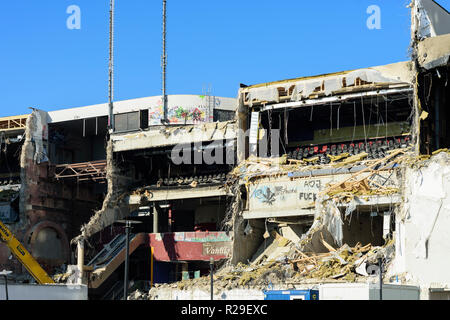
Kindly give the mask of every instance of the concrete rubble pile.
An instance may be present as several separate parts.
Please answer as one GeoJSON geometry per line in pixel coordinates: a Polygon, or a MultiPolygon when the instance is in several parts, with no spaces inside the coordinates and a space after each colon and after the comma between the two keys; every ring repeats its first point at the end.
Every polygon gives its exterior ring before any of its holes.
{"type": "MultiPolygon", "coordinates": [[[[385,238],[384,246],[363,245],[359,243],[352,247],[345,243],[341,244],[342,238],[342,230],[338,230],[336,218],[342,222],[340,213],[338,218],[335,210],[338,203],[350,203],[356,199],[374,195],[398,193],[403,192],[403,187],[393,189],[370,183],[370,176],[376,174],[380,169],[389,167],[401,174],[407,168],[417,169],[439,160],[439,156],[448,158],[450,151],[446,149],[437,150],[432,156],[418,156],[410,152],[408,147],[388,152],[385,158],[351,163],[355,165],[365,164],[364,168],[352,175],[351,179],[326,186],[316,201],[316,215],[311,227],[297,243],[280,235],[274,230],[264,236],[265,240],[247,264],[239,263],[235,265],[228,263],[223,265],[214,275],[214,291],[218,293],[225,290],[240,289],[267,289],[273,286],[291,284],[309,284],[331,282],[367,282],[371,278],[376,278],[379,260],[382,258],[384,277],[388,277],[388,272],[395,257],[395,238],[385,238]],[[311,243],[318,240],[326,250],[314,251],[311,243]]],[[[287,169],[292,169],[291,165],[287,165],[287,156],[274,159],[250,159],[238,167],[229,175],[228,186],[236,191],[236,184],[243,178],[248,184],[250,179],[245,179],[251,171],[254,177],[260,176],[262,170],[278,174],[287,169]]],[[[155,285],[148,293],[136,292],[130,295],[129,299],[156,299],[160,289],[185,290],[197,289],[207,291],[210,287],[210,276],[205,276],[200,278],[185,280],[169,284],[155,285]]],[[[345,212],[350,212],[354,209],[350,204],[345,212]]],[[[340,162],[336,161],[327,165],[332,166],[340,162]]],[[[232,213],[240,210],[231,210],[232,213]]]]}
{"type": "MultiPolygon", "coordinates": [[[[384,247],[374,247],[370,244],[365,246],[358,245],[352,248],[345,244],[337,250],[325,243],[329,247],[330,251],[326,253],[319,253],[303,252],[298,249],[298,245],[272,231],[272,242],[261,254],[248,264],[239,263],[235,266],[225,265],[214,274],[214,293],[235,289],[257,289],[262,290],[285,284],[313,284],[319,282],[365,282],[369,275],[366,271],[368,265],[376,265],[379,257],[383,258],[384,263],[388,263],[392,260],[394,251],[393,241],[389,241],[384,247]]],[[[134,300],[157,299],[160,289],[185,290],[190,290],[194,289],[208,291],[210,287],[210,276],[205,276],[197,279],[184,280],[170,284],[157,284],[147,293],[137,290],[131,294],[128,299],[134,300]]]]}

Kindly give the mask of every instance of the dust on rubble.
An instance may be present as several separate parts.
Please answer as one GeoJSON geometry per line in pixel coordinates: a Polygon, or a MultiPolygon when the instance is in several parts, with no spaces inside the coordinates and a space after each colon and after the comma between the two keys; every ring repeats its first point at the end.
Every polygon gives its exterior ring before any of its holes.
{"type": "MultiPolygon", "coordinates": [[[[419,168],[441,158],[449,159],[450,152],[446,149],[439,150],[431,156],[416,156],[407,148],[389,152],[385,159],[365,160],[364,153],[353,158],[346,154],[332,159],[328,167],[337,167],[350,164],[363,164],[368,168],[352,175],[351,179],[328,186],[316,202],[318,213],[310,230],[296,244],[273,231],[271,235],[273,242],[248,264],[240,263],[234,265],[226,264],[214,273],[214,293],[225,290],[238,289],[266,289],[271,285],[312,284],[330,282],[366,282],[369,276],[369,267],[377,264],[380,258],[383,262],[383,270],[388,270],[394,258],[395,250],[395,238],[387,239],[383,246],[376,246],[358,243],[352,247],[345,243],[334,247],[325,240],[322,233],[327,228],[329,209],[328,203],[349,202],[356,197],[364,197],[373,195],[401,193],[401,188],[391,188],[380,185],[368,185],[368,177],[378,173],[381,168],[396,164],[396,168],[406,167],[419,168]],[[325,252],[314,252],[309,245],[319,233],[325,252]]],[[[284,157],[272,159],[250,158],[234,169],[230,176],[235,182],[243,179],[248,183],[252,179],[264,176],[279,175],[292,170],[310,170],[314,167],[324,168],[324,166],[306,166],[304,161],[291,160],[284,157]]],[[[209,291],[210,285],[210,276],[204,276],[199,278],[179,281],[167,284],[156,284],[148,293],[136,292],[130,295],[129,299],[152,299],[158,296],[159,289],[188,290],[195,289],[209,291]]],[[[232,219],[239,210],[236,207],[232,212],[232,219]]],[[[237,183],[230,183],[233,187],[237,183]]]]}

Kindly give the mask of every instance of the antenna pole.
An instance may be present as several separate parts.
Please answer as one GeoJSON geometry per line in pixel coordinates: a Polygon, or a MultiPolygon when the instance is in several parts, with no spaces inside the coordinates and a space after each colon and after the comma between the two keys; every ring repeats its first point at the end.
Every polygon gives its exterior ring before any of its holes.
{"type": "Polygon", "coordinates": [[[109,129],[114,131],[114,118],[113,111],[114,89],[114,14],[115,0],[110,0],[110,19],[109,42],[109,98],[109,129]]]}
{"type": "Polygon", "coordinates": [[[168,122],[167,113],[167,107],[168,109],[167,102],[166,81],[166,69],[167,65],[166,44],[166,20],[167,16],[166,11],[166,0],[163,0],[163,22],[162,29],[163,27],[162,36],[162,58],[161,56],[162,62],[162,86],[163,104],[163,108],[164,114],[162,123],[166,123],[168,122]]]}

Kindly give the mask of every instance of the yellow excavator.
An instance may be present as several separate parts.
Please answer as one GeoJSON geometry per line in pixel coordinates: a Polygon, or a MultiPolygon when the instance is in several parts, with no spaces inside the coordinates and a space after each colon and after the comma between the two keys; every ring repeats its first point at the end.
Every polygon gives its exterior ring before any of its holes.
{"type": "Polygon", "coordinates": [[[39,284],[51,284],[55,283],[53,280],[25,248],[15,237],[9,229],[0,221],[0,239],[8,246],[10,250],[13,254],[22,264],[34,278],[39,284]]]}

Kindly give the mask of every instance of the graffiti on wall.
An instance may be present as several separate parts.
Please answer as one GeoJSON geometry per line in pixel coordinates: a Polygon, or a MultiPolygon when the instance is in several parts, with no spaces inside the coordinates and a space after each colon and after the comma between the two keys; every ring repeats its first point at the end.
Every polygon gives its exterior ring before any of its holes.
{"type": "MultiPolygon", "coordinates": [[[[333,184],[351,177],[351,174],[339,174],[341,175],[305,178],[294,180],[282,180],[266,182],[249,186],[249,211],[268,210],[273,210],[275,207],[279,210],[288,210],[309,209],[313,206],[317,199],[318,193],[326,188],[328,184],[333,184]]],[[[383,185],[389,187],[398,187],[399,179],[391,172],[384,172],[371,176],[370,182],[377,181],[377,185],[383,185]]]]}
{"type": "Polygon", "coordinates": [[[266,183],[250,187],[250,210],[264,209],[277,207],[278,208],[304,208],[309,207],[316,201],[318,193],[324,188],[327,183],[331,182],[332,178],[328,177],[327,178],[303,179],[292,181],[281,181],[266,183]]]}
{"type": "Polygon", "coordinates": [[[267,204],[271,206],[278,200],[285,200],[287,194],[294,194],[297,192],[297,188],[295,187],[288,188],[284,186],[276,186],[272,187],[268,186],[263,186],[256,189],[253,194],[253,197],[257,199],[262,203],[267,204]]]}
{"type": "MultiPolygon", "coordinates": [[[[210,107],[203,105],[199,105],[197,106],[169,106],[167,112],[167,116],[170,123],[177,124],[195,124],[199,123],[210,122],[212,115],[210,111],[210,107]]],[[[157,125],[161,124],[161,120],[164,115],[163,105],[162,100],[158,100],[157,106],[150,108],[149,113],[149,125],[157,125]]]]}

